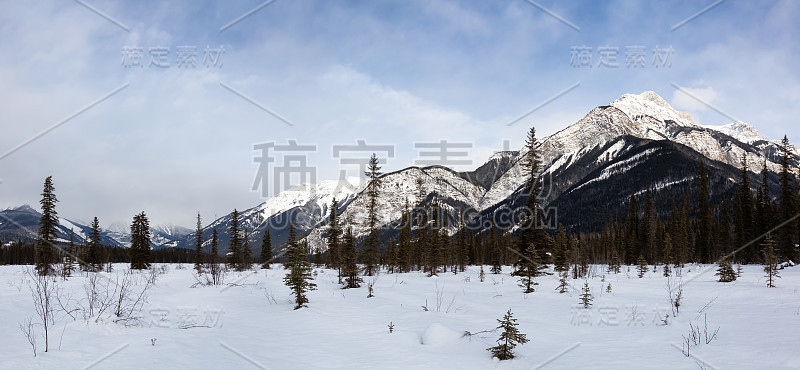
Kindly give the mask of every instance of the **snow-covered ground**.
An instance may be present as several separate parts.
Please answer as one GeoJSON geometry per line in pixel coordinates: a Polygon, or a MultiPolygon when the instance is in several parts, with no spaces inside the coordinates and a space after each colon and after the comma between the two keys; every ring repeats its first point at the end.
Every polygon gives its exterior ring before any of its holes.
{"type": "MultiPolygon", "coordinates": [[[[360,289],[340,290],[335,270],[315,269],[318,290],[309,293],[310,307],[294,311],[289,290],[282,282],[285,271],[277,264],[270,270],[228,275],[225,283],[238,283],[232,286],[196,286],[191,266],[167,265],[168,272],[158,277],[139,315],[142,321],[137,325],[116,324],[110,314],[85,320],[78,311],[74,320],[60,311],[50,334],[50,351],[45,354],[43,338],[37,337],[39,354],[35,358],[17,324],[35,315],[24,266],[0,266],[0,368],[84,368],[91,365],[98,369],[184,368],[239,368],[298,369],[329,368],[500,369],[590,369],[797,369],[800,365],[798,342],[800,338],[800,266],[783,269],[776,288],[767,288],[761,266],[745,266],[742,276],[733,283],[716,283],[715,266],[687,266],[683,272],[683,296],[679,314],[662,323],[663,316],[672,314],[662,270],[637,279],[635,269],[603,276],[601,266],[593,267],[596,276],[588,280],[595,301],[587,310],[578,305],[583,280],[569,280],[573,287],[569,293],[556,293],[557,275],[538,278],[536,292],[525,295],[507,269],[500,275],[487,274],[482,283],[476,266],[463,273],[427,277],[422,273],[384,274],[366,280],[374,283],[374,297],[368,299],[366,284],[360,289]],[[506,361],[492,360],[486,348],[495,345],[497,320],[510,308],[530,342],[516,347],[517,359],[506,361]],[[704,337],[685,357],[680,348],[693,323],[704,330],[704,317],[710,334],[718,328],[717,338],[706,345],[704,337]]],[[[85,304],[84,277],[78,276],[57,282],[69,307],[85,304]]],[[[128,268],[120,263],[108,277],[114,280],[128,268]]],[[[138,279],[134,291],[144,285],[147,273],[138,279]]]]}

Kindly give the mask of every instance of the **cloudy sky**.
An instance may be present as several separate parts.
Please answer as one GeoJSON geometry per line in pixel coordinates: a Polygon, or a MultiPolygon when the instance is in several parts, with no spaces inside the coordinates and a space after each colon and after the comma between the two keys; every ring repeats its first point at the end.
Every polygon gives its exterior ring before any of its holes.
{"type": "MultiPolygon", "coordinates": [[[[468,157],[450,158],[471,161],[454,167],[463,170],[477,167],[507,139],[513,149],[522,146],[525,132],[532,124],[543,137],[579,120],[595,106],[607,104],[623,94],[653,90],[701,124],[726,124],[733,118],[754,124],[768,139],[788,135],[793,144],[800,141],[796,128],[800,111],[799,33],[800,1],[724,1],[697,15],[715,1],[541,1],[509,0],[475,1],[424,0],[370,1],[277,0],[266,5],[262,0],[198,1],[41,0],[32,2],[0,0],[0,209],[27,203],[38,207],[43,179],[54,176],[60,216],[84,221],[98,215],[103,226],[116,222],[129,223],[134,214],[145,210],[153,223],[172,223],[191,226],[198,210],[207,222],[232,210],[249,208],[264,201],[264,192],[251,190],[259,168],[253,146],[261,143],[316,145],[316,151],[304,152],[318,179],[335,179],[343,168],[356,176],[357,166],[343,165],[332,154],[333,145],[355,145],[358,138],[370,145],[394,145],[395,152],[383,169],[398,170],[424,158],[414,143],[469,143],[468,157]],[[678,90],[678,85],[712,106],[714,110],[678,90]],[[506,125],[535,108],[539,108],[511,126],[506,125]]],[[[369,154],[349,153],[350,158],[369,154]]]]}

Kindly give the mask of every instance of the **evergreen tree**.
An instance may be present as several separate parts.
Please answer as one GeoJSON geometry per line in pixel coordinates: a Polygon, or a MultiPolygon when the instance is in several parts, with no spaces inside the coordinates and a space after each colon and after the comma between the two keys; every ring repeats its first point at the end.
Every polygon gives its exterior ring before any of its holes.
{"type": "Polygon", "coordinates": [[[500,360],[514,359],[513,349],[519,344],[523,344],[529,341],[526,337],[526,335],[519,332],[516,321],[512,316],[511,310],[508,310],[503,319],[497,320],[499,323],[498,329],[504,330],[497,341],[497,346],[486,349],[491,352],[493,358],[497,358],[500,360]]]}
{"type": "Polygon", "coordinates": [[[709,182],[705,165],[701,160],[698,178],[698,224],[695,250],[697,261],[701,263],[707,263],[713,247],[712,228],[713,217],[711,209],[710,200],[709,182]]]}
{"type": "Polygon", "coordinates": [[[671,238],[669,233],[666,233],[664,237],[663,248],[663,261],[664,265],[663,270],[663,276],[668,278],[671,274],[671,270],[670,265],[672,262],[672,243],[671,238]]]}
{"type": "Polygon", "coordinates": [[[40,219],[39,229],[36,241],[35,255],[36,265],[36,270],[40,276],[45,276],[54,273],[53,263],[55,262],[54,246],[57,239],[57,230],[59,223],[58,215],[55,209],[55,205],[58,201],[54,193],[55,189],[52,180],[52,176],[48,176],[45,181],[42,194],[42,198],[40,202],[42,209],[42,215],[40,219]]]}
{"type": "MultiPolygon", "coordinates": [[[[747,162],[747,156],[745,152],[742,156],[742,167],[740,171],[740,180],[735,200],[736,244],[735,242],[736,249],[747,244],[754,237],[754,227],[753,210],[754,202],[750,186],[747,162]]],[[[754,245],[743,249],[741,253],[741,258],[743,262],[753,262],[756,258],[754,245]]]]}
{"type": "Polygon", "coordinates": [[[195,235],[195,240],[194,263],[194,267],[198,274],[202,273],[203,255],[203,245],[202,222],[201,217],[198,211],[197,218],[196,228],[195,235]]]}
{"type": "Polygon", "coordinates": [[[75,237],[74,230],[70,228],[69,243],[68,248],[64,257],[64,259],[62,271],[63,271],[62,275],[65,277],[70,277],[72,273],[75,269],[75,264],[77,257],[77,248],[75,242],[75,237]]]}
{"type": "Polygon", "coordinates": [[[211,247],[208,263],[208,270],[212,277],[212,285],[218,285],[222,283],[221,268],[219,263],[218,246],[218,234],[216,228],[212,230],[211,247]]]}
{"type": "Polygon", "coordinates": [[[304,307],[308,301],[306,294],[309,290],[314,290],[316,286],[312,281],[311,268],[306,251],[302,243],[298,242],[296,236],[293,224],[289,224],[289,236],[287,242],[286,254],[289,273],[284,278],[284,283],[291,288],[292,293],[295,297],[295,310],[304,307]]]}
{"type": "Polygon", "coordinates": [[[149,222],[144,212],[142,212],[134,217],[131,226],[131,246],[129,249],[129,254],[131,263],[130,268],[133,269],[145,269],[149,267],[151,245],[149,222]]]}
{"type": "Polygon", "coordinates": [[[261,252],[260,259],[261,265],[263,269],[269,269],[272,261],[272,252],[271,237],[269,228],[265,227],[264,233],[262,239],[261,252]]]}
{"type": "Polygon", "coordinates": [[[775,279],[779,277],[778,268],[778,260],[774,248],[774,242],[769,232],[763,245],[765,248],[765,262],[764,271],[768,274],[764,276],[767,278],[767,287],[775,287],[775,279]]]}
{"type": "Polygon", "coordinates": [[[377,156],[373,153],[368,163],[367,171],[364,173],[370,179],[365,192],[368,198],[367,213],[368,213],[367,220],[369,231],[365,241],[365,250],[364,254],[365,272],[365,276],[373,276],[378,272],[379,238],[377,227],[377,204],[382,183],[379,162],[377,156]]]}
{"type": "MultiPolygon", "coordinates": [[[[778,210],[779,221],[782,223],[787,221],[797,214],[797,209],[795,205],[795,197],[794,180],[790,170],[790,165],[791,151],[787,137],[785,135],[781,143],[781,157],[780,161],[781,167],[781,171],[779,175],[779,186],[780,188],[778,210]]],[[[796,239],[795,233],[797,232],[795,225],[787,225],[777,230],[777,237],[776,244],[781,258],[789,260],[797,260],[794,250],[794,246],[796,239]]]]}
{"type": "Polygon", "coordinates": [[[565,293],[569,290],[567,289],[569,285],[567,280],[568,276],[568,272],[567,271],[563,271],[559,273],[560,278],[559,280],[559,284],[556,288],[556,290],[560,293],[565,293]]]}
{"type": "Polygon", "coordinates": [[[541,165],[540,156],[538,152],[538,142],[536,137],[535,128],[531,127],[527,136],[525,148],[527,150],[522,163],[526,179],[525,188],[525,194],[528,196],[524,211],[521,214],[518,221],[518,226],[521,231],[517,243],[517,248],[519,257],[515,265],[516,269],[512,275],[518,275],[522,274],[526,262],[525,254],[530,246],[544,253],[548,245],[548,236],[541,226],[543,217],[542,205],[539,197],[542,193],[542,187],[541,180],[538,173],[541,165]]]}
{"type": "Polygon", "coordinates": [[[519,283],[520,287],[524,288],[523,293],[532,293],[534,290],[533,286],[539,284],[533,281],[533,277],[540,275],[543,268],[542,264],[540,262],[538,254],[534,245],[532,244],[527,249],[522,263],[519,268],[518,274],[521,278],[519,283]]]}
{"type": "Polygon", "coordinates": [[[356,247],[354,237],[352,233],[352,229],[348,228],[343,237],[341,248],[341,277],[343,277],[345,282],[343,288],[356,288],[360,287],[361,279],[359,276],[359,271],[356,259],[357,259],[356,247]]]}
{"type": "Polygon", "coordinates": [[[490,257],[492,266],[490,272],[494,274],[499,274],[502,272],[501,251],[501,243],[497,228],[493,227],[490,230],[490,237],[489,241],[490,245],[490,257]]]}
{"type": "MultiPolygon", "coordinates": [[[[717,233],[716,239],[717,246],[716,248],[719,254],[724,255],[733,252],[731,242],[731,229],[730,206],[729,202],[726,198],[723,202],[719,210],[717,233]]],[[[715,256],[716,259],[718,256],[715,256]]]]}
{"type": "Polygon", "coordinates": [[[581,303],[585,309],[591,307],[593,298],[588,285],[588,281],[585,281],[584,285],[582,289],[582,294],[580,295],[580,299],[581,303]]]}
{"type": "Polygon", "coordinates": [[[640,239],[639,244],[642,252],[647,260],[655,260],[657,229],[657,222],[654,198],[652,195],[652,186],[648,181],[646,188],[644,202],[644,215],[640,224],[641,229],[639,233],[640,239]]]}
{"type": "Polygon", "coordinates": [[[239,213],[237,209],[234,209],[230,223],[229,230],[229,236],[230,240],[229,247],[229,257],[227,263],[230,268],[240,271],[239,267],[241,266],[240,262],[242,257],[241,246],[241,238],[239,228],[239,213]]]}
{"type": "Polygon", "coordinates": [[[410,271],[410,259],[411,245],[412,223],[410,210],[407,201],[406,203],[405,209],[402,214],[397,246],[397,251],[395,264],[399,272],[406,272],[410,271]]]}
{"type": "Polygon", "coordinates": [[[643,277],[648,270],[647,262],[646,261],[642,255],[640,255],[637,260],[637,270],[638,276],[639,278],[643,278],[643,277]]]}
{"type": "Polygon", "coordinates": [[[731,264],[727,259],[728,258],[723,258],[719,263],[717,271],[715,276],[719,276],[719,282],[731,282],[736,280],[737,275],[731,264]]]}
{"type": "Polygon", "coordinates": [[[458,264],[458,269],[460,272],[464,272],[469,261],[468,247],[467,238],[467,231],[466,226],[464,222],[464,217],[463,212],[460,216],[460,227],[457,234],[456,260],[454,265],[458,264]]]}
{"type": "Polygon", "coordinates": [[[249,270],[252,266],[252,253],[251,249],[249,245],[249,232],[244,228],[243,233],[241,252],[241,258],[239,264],[238,270],[243,271],[249,270]]]}
{"type": "Polygon", "coordinates": [[[326,265],[328,268],[339,269],[340,257],[340,244],[341,228],[338,221],[338,204],[336,198],[334,197],[330,206],[330,211],[328,226],[327,250],[326,259],[326,265]]]}
{"type": "Polygon", "coordinates": [[[625,228],[626,264],[634,264],[635,260],[634,257],[640,254],[638,233],[639,227],[639,210],[636,196],[632,194],[629,201],[628,210],[626,220],[625,228]]]}
{"type": "Polygon", "coordinates": [[[87,271],[96,272],[101,271],[103,263],[105,262],[103,257],[101,239],[101,232],[98,218],[94,217],[91,225],[91,229],[86,248],[86,259],[85,257],[87,271]]]}
{"type": "Polygon", "coordinates": [[[558,224],[558,233],[555,239],[554,246],[554,257],[553,255],[554,270],[557,272],[561,272],[569,270],[569,263],[568,259],[567,252],[568,237],[562,224],[558,224]]]}

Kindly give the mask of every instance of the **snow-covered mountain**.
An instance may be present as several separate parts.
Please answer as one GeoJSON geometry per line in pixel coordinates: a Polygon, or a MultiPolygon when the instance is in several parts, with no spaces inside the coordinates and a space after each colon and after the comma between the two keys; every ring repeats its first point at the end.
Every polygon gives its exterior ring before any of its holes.
{"type": "MultiPolygon", "coordinates": [[[[656,93],[648,91],[640,94],[626,94],[606,105],[598,106],[577,122],[541,140],[539,149],[546,192],[543,197],[544,204],[557,204],[562,195],[573,203],[583,201],[582,192],[598,194],[597,184],[608,186],[611,178],[624,178],[629,173],[635,173],[638,180],[624,186],[614,183],[612,189],[625,196],[642,191],[648,181],[662,193],[672,189],[685,189],[691,185],[690,174],[701,160],[707,162],[720,189],[728,189],[730,180],[745,154],[751,171],[759,171],[764,162],[773,173],[779,170],[776,153],[780,153],[779,142],[766,140],[752,125],[737,122],[722,126],[703,126],[696,124],[688,113],[678,111],[656,93]]],[[[377,216],[380,225],[385,226],[398,221],[405,205],[419,202],[418,179],[428,200],[436,199],[450,220],[457,220],[459,211],[467,210],[473,219],[484,217],[504,208],[517,206],[521,198],[520,191],[526,179],[520,161],[526,154],[524,150],[496,152],[482,165],[471,172],[457,172],[442,166],[410,167],[383,175],[377,216]]],[[[259,206],[243,211],[240,216],[243,226],[252,235],[251,244],[255,243],[266,228],[271,229],[274,245],[280,246],[286,236],[285,229],[290,219],[314,249],[324,249],[327,231],[328,205],[335,192],[340,206],[340,222],[352,228],[357,238],[366,235],[366,197],[361,186],[335,186],[336,182],[323,181],[319,186],[304,185],[282,192],[259,206]]],[[[208,241],[212,228],[220,231],[222,251],[230,218],[227,214],[204,229],[204,239],[208,241]]],[[[797,149],[792,147],[795,163],[800,157],[797,149]]],[[[181,245],[194,242],[191,234],[181,245]]],[[[457,225],[451,225],[447,231],[455,231],[457,225]]],[[[610,198],[610,193],[603,193],[603,197],[610,198]]]]}

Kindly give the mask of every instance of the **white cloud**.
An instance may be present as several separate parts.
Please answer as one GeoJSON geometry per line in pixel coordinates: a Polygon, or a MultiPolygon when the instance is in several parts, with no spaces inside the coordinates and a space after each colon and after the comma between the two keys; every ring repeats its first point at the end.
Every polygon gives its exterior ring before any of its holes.
{"type": "Polygon", "coordinates": [[[709,106],[714,106],[718,101],[719,95],[713,87],[695,88],[683,87],[683,91],[675,89],[671,101],[674,108],[682,111],[695,112],[701,112],[709,109],[709,106]]]}

